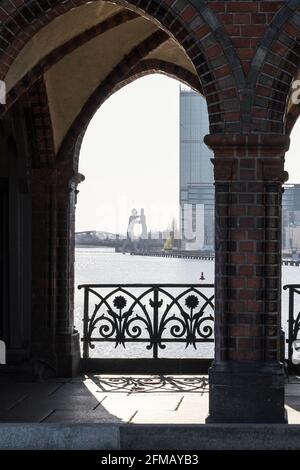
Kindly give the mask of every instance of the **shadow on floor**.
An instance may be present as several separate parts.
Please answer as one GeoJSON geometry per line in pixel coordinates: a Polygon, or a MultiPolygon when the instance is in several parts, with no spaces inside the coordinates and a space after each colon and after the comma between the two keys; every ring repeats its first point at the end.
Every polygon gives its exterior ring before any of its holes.
{"type": "MultiPolygon", "coordinates": [[[[34,381],[27,378],[7,376],[0,374],[0,422],[13,423],[110,423],[149,424],[197,424],[204,423],[208,413],[208,376],[175,376],[161,375],[144,376],[124,375],[120,376],[95,374],[85,375],[71,379],[48,379],[44,381],[34,381]]],[[[298,380],[291,378],[286,386],[286,402],[289,419],[289,423],[295,424],[300,423],[300,384],[298,380]]]]}
{"type": "Polygon", "coordinates": [[[167,376],[163,375],[155,376],[111,376],[93,375],[92,378],[101,391],[112,393],[116,392],[127,393],[151,393],[155,392],[170,393],[177,393],[181,392],[188,393],[193,393],[207,389],[208,385],[208,380],[207,376],[200,377],[190,376],[167,376]]]}
{"type": "Polygon", "coordinates": [[[54,423],[119,423],[128,422],[131,416],[126,415],[124,420],[119,416],[112,413],[100,404],[107,397],[103,393],[93,390],[93,382],[89,379],[85,377],[74,379],[50,379],[43,381],[31,380],[27,377],[22,380],[19,376],[15,377],[1,375],[0,380],[0,422],[13,423],[39,423],[43,422],[54,423]]]}

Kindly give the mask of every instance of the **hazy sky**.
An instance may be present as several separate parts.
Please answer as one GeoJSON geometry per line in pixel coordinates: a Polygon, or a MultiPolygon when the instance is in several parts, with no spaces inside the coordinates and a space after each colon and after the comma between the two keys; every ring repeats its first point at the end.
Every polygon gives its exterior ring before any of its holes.
{"type": "Polygon", "coordinates": [[[80,185],[77,209],[77,231],[92,229],[125,233],[129,216],[132,208],[145,209],[149,228],[165,228],[177,212],[179,196],[179,82],[161,75],[152,75],[138,80],[120,90],[104,103],[95,115],[88,128],[83,142],[80,158],[80,172],[85,175],[86,181],[80,185]]]}
{"type": "MultiPolygon", "coordinates": [[[[80,160],[80,171],[87,179],[80,184],[76,216],[76,230],[101,230],[116,233],[125,233],[131,209],[145,209],[149,228],[156,229],[166,228],[173,217],[178,215],[179,186],[179,82],[161,75],[152,75],[138,80],[120,90],[105,102],[95,115],[88,128],[82,146],[80,160]]],[[[300,121],[292,133],[290,150],[286,157],[286,168],[290,176],[289,182],[300,182],[300,121]]]]}
{"type": "Polygon", "coordinates": [[[292,132],[291,137],[290,148],[286,155],[285,159],[286,163],[285,164],[285,168],[289,174],[289,179],[288,183],[300,183],[300,120],[299,118],[292,132]]]}

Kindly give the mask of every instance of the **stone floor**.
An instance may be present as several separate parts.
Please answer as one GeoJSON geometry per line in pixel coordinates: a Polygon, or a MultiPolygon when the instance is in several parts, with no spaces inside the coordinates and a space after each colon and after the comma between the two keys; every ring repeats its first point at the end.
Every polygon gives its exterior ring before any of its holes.
{"type": "MultiPolygon", "coordinates": [[[[208,413],[208,385],[207,376],[115,376],[90,374],[73,379],[51,379],[39,382],[35,382],[0,375],[0,422],[11,423],[15,422],[78,423],[138,423],[199,424],[204,423],[208,413]]],[[[300,377],[290,377],[286,385],[286,404],[289,424],[300,424],[300,377]]]]}

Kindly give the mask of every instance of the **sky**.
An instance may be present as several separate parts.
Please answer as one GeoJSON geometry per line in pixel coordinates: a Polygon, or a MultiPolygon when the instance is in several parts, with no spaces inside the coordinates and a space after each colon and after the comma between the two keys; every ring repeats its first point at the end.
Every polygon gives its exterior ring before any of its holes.
{"type": "MultiPolygon", "coordinates": [[[[126,233],[129,217],[132,209],[145,209],[148,227],[153,230],[169,228],[173,217],[178,218],[179,206],[179,82],[159,74],[141,78],[121,89],[106,101],[94,116],[87,130],[82,144],[79,171],[87,178],[80,184],[76,214],[76,231],[95,230],[117,233],[126,233]]],[[[300,119],[292,132],[290,149],[286,156],[286,168],[290,176],[288,183],[300,183],[300,119]]]]}
{"type": "Polygon", "coordinates": [[[144,207],[149,229],[165,229],[172,223],[172,217],[178,216],[179,186],[179,82],[162,75],[153,75],[141,78],[121,89],[106,101],[94,116],[86,132],[81,149],[79,171],[85,175],[86,180],[80,184],[76,214],[76,231],[97,230],[115,233],[126,233],[129,216],[133,208],[139,210],[144,207]]]}
{"type": "Polygon", "coordinates": [[[285,168],[289,174],[289,179],[286,183],[300,183],[300,120],[299,118],[295,125],[291,134],[290,147],[285,157],[285,168]]]}

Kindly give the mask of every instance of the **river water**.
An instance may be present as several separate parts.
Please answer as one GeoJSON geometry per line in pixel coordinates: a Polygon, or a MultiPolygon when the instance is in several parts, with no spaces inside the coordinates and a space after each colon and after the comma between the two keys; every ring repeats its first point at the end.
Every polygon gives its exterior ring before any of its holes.
{"type": "MultiPolygon", "coordinates": [[[[154,284],[169,283],[214,283],[214,262],[210,261],[178,259],[171,258],[148,257],[124,255],[120,253],[115,253],[113,249],[96,247],[76,247],[75,276],[75,325],[82,336],[83,322],[83,291],[76,288],[79,284],[99,284],[110,283],[114,284],[145,283],[154,284]],[[200,281],[201,272],[204,273],[205,281],[200,281]]],[[[127,344],[125,349],[121,346],[115,348],[113,343],[102,343],[89,354],[95,357],[151,357],[151,352],[147,351],[144,344],[127,344]]],[[[201,343],[196,350],[192,347],[185,348],[184,344],[168,345],[165,351],[160,351],[159,357],[213,357],[213,345],[208,343],[201,343]]],[[[300,267],[282,266],[282,284],[300,283],[300,267]]],[[[287,332],[288,298],[288,291],[282,291],[282,321],[283,329],[287,332]]]]}

